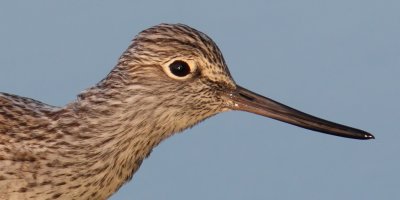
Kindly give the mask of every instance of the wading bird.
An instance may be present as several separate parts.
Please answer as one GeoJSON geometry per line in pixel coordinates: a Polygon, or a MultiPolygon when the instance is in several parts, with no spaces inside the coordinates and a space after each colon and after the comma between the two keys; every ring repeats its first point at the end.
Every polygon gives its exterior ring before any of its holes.
{"type": "Polygon", "coordinates": [[[373,139],[373,135],[361,130],[331,122],[309,115],[252,92],[236,84],[232,78],[221,53],[216,44],[205,34],[183,24],[161,24],[140,32],[120,58],[117,64],[107,76],[96,85],[79,94],[76,100],[63,107],[54,107],[35,100],[10,94],[0,93],[0,199],[107,199],[125,183],[130,180],[143,161],[160,142],[176,133],[194,125],[207,118],[225,111],[236,110],[251,112],[312,130],[342,137],[361,139],[373,139]]]}

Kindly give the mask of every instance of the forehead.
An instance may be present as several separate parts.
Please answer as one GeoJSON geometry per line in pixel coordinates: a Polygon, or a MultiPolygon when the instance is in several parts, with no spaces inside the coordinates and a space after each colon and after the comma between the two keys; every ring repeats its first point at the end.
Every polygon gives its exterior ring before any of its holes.
{"type": "Polygon", "coordinates": [[[139,33],[134,39],[130,49],[135,50],[134,54],[138,55],[140,59],[151,59],[152,61],[163,62],[169,62],[173,59],[189,59],[198,64],[202,71],[202,75],[215,82],[226,82],[227,84],[234,85],[234,84],[221,52],[213,40],[205,34],[191,27],[181,24],[161,24],[147,29],[139,33]]]}

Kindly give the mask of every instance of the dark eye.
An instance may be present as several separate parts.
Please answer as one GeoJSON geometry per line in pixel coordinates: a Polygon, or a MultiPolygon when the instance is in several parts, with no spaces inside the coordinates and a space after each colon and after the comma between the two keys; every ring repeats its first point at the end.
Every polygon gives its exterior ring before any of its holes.
{"type": "Polygon", "coordinates": [[[182,61],[177,60],[179,61],[174,61],[169,67],[172,74],[179,77],[183,77],[189,74],[190,72],[190,68],[189,66],[186,62],[182,61]]]}

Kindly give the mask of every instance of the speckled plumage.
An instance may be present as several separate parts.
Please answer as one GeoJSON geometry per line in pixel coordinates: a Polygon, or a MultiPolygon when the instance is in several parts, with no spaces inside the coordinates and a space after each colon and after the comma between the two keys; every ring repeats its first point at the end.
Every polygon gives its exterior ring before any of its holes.
{"type": "MultiPolygon", "coordinates": [[[[302,113],[290,115],[296,120],[281,119],[275,116],[286,115],[287,111],[279,109],[268,110],[271,116],[249,106],[254,101],[260,107],[257,97],[236,85],[231,76],[221,53],[215,43],[206,35],[185,25],[179,24],[162,24],[145,30],[138,34],[112,71],[102,81],[78,95],[77,100],[63,107],[55,107],[30,99],[0,92],[0,199],[106,199],[131,178],[154,147],[170,136],[218,113],[236,108],[274,118],[307,128],[340,136],[367,139],[371,138],[368,133],[345,126],[338,127],[334,132],[324,130],[339,125],[329,123],[302,113]],[[171,76],[168,67],[173,60],[183,60],[191,65],[192,72],[183,79],[171,76]],[[357,135],[340,135],[355,131],[357,135]],[[227,93],[238,89],[243,92],[227,93]],[[309,123],[310,119],[318,122],[309,123]]],[[[282,106],[274,102],[268,102],[273,106],[282,106]]]]}
{"type": "Polygon", "coordinates": [[[0,199],[106,199],[124,183],[130,179],[141,163],[150,153],[152,148],[171,135],[193,125],[206,118],[224,110],[221,106],[223,102],[215,96],[210,88],[215,85],[230,87],[235,87],[216,44],[207,36],[184,25],[161,24],[141,32],[121,57],[117,65],[108,76],[95,86],[81,93],[75,101],[61,108],[50,106],[34,100],[9,94],[0,94],[0,199]],[[167,76],[160,65],[178,57],[194,61],[203,74],[196,74],[190,85],[172,79],[167,76]]]}

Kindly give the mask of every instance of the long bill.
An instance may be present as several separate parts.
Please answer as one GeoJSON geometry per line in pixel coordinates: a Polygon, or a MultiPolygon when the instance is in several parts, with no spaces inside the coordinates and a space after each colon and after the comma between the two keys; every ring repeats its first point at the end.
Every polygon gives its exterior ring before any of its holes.
{"type": "Polygon", "coordinates": [[[236,89],[225,94],[225,97],[230,99],[229,109],[239,110],[253,113],[278,120],[284,122],[304,128],[332,135],[349,138],[365,140],[368,139],[374,139],[374,136],[368,132],[322,119],[297,110],[275,101],[250,91],[238,85],[236,89]]]}

